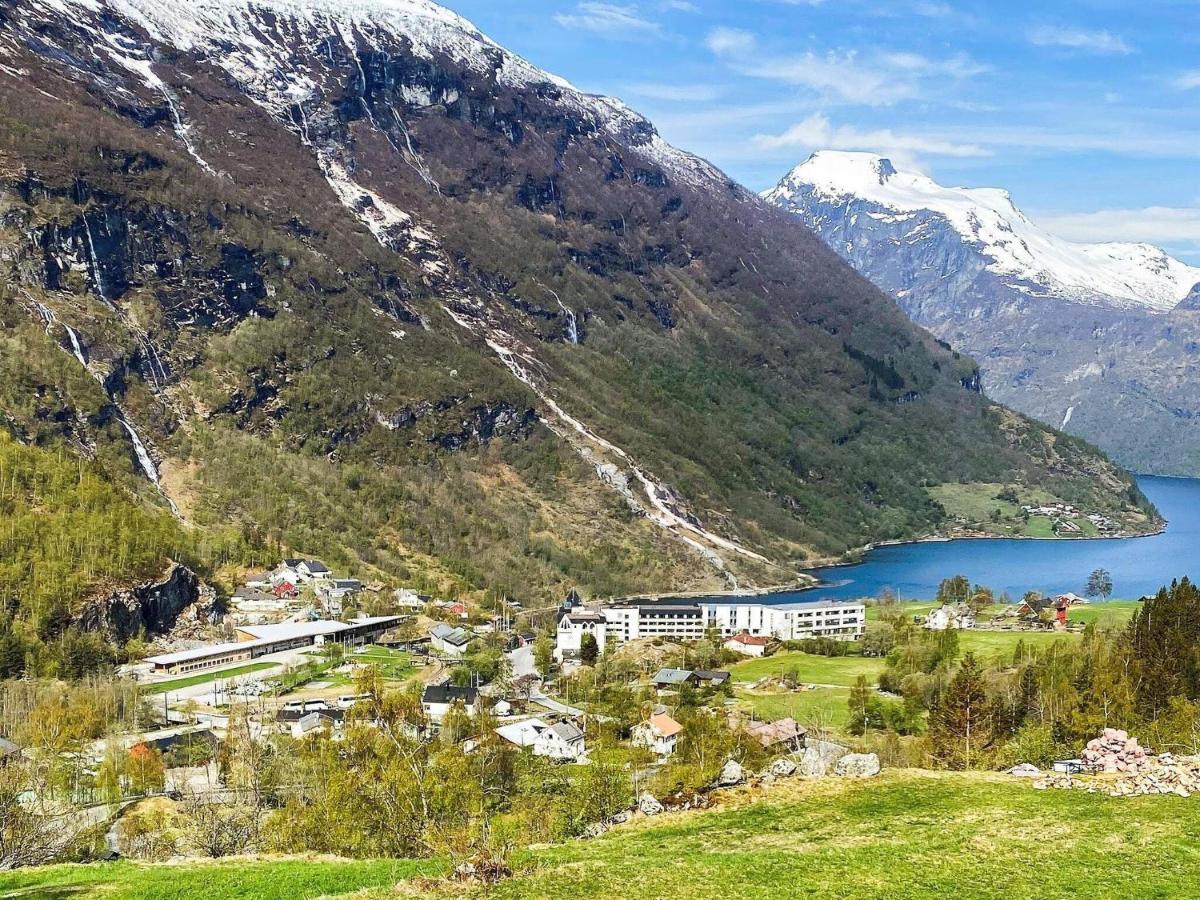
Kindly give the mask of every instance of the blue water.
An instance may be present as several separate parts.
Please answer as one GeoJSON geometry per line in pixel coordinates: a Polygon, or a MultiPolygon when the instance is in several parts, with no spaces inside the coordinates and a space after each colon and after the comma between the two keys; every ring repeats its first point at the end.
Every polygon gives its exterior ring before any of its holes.
{"type": "Polygon", "coordinates": [[[1073,591],[1082,595],[1090,572],[1102,566],[1112,574],[1115,598],[1134,599],[1154,592],[1175,578],[1186,576],[1200,581],[1200,479],[1178,479],[1145,476],[1138,479],[1141,488],[1169,522],[1164,534],[1140,538],[1091,540],[1037,540],[981,539],[889,546],[869,552],[861,564],[814,571],[828,583],[812,590],[769,595],[771,603],[794,603],[828,598],[847,599],[877,596],[884,588],[891,588],[903,599],[933,599],[941,579],[964,574],[972,583],[990,586],[998,595],[1006,591],[1017,598],[1030,589],[1050,593],[1073,591]]]}

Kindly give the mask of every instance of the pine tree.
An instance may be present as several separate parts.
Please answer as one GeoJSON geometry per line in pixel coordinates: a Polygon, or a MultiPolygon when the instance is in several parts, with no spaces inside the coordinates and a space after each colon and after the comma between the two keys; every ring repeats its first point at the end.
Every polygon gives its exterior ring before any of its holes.
{"type": "Polygon", "coordinates": [[[977,763],[989,737],[989,710],[982,669],[972,653],[968,653],[964,657],[949,685],[931,712],[929,733],[933,755],[942,764],[951,769],[968,769],[977,763]]]}
{"type": "Polygon", "coordinates": [[[585,633],[581,638],[580,649],[580,657],[583,663],[590,665],[594,665],[598,659],[599,653],[599,648],[595,636],[589,633],[585,633]]]}

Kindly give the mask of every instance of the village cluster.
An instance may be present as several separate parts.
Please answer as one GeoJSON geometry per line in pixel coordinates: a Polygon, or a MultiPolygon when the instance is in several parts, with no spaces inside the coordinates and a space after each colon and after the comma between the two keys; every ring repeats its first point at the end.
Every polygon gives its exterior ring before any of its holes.
{"type": "MultiPolygon", "coordinates": [[[[635,640],[694,642],[716,635],[726,656],[761,657],[787,641],[818,637],[854,641],[864,634],[867,608],[860,602],[813,601],[786,608],[746,602],[644,600],[586,604],[573,592],[557,610],[527,611],[517,602],[505,602],[501,611],[488,616],[460,601],[438,600],[409,589],[384,591],[383,586],[337,576],[319,559],[288,558],[269,572],[250,575],[233,595],[221,627],[227,639],[198,641],[155,654],[127,668],[151,690],[159,690],[165,726],[139,736],[148,745],[164,750],[181,740],[219,740],[230,725],[233,705],[240,705],[261,737],[280,732],[298,738],[325,728],[337,738],[362,695],[353,690],[354,675],[368,665],[381,665],[408,685],[417,680],[429,736],[437,734],[454,712],[473,718],[485,713],[495,719],[495,733],[517,747],[558,762],[587,764],[589,717],[585,710],[549,694],[534,659],[535,615],[541,615],[542,632],[552,635],[552,657],[565,674],[580,667],[589,640],[600,654],[635,640]],[[485,682],[475,673],[464,682],[453,676],[464,660],[484,647],[501,651],[506,659],[504,677],[485,682]]],[[[730,672],[666,667],[643,676],[644,685],[660,700],[628,740],[661,762],[672,755],[685,727],[671,715],[680,691],[697,691],[722,705],[729,694],[730,672]]],[[[803,750],[806,730],[790,717],[766,723],[730,710],[728,727],[742,730],[771,753],[803,750]]]]}
{"type": "Polygon", "coordinates": [[[1021,507],[1022,514],[1029,517],[1044,517],[1050,519],[1055,533],[1063,536],[1083,534],[1083,530],[1076,520],[1082,516],[1095,527],[1099,535],[1110,536],[1122,533],[1121,524],[1109,517],[1100,513],[1091,513],[1083,514],[1071,504],[1058,502],[1039,506],[1027,505],[1021,507]]]}

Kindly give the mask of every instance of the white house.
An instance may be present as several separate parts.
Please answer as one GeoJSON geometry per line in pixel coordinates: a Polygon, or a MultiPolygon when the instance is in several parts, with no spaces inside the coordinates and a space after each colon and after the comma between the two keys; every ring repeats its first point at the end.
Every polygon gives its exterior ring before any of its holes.
{"type": "Polygon", "coordinates": [[[761,635],[752,635],[746,632],[741,632],[726,639],[723,644],[724,648],[743,655],[754,657],[760,657],[764,656],[771,642],[769,638],[761,635]]]}
{"type": "Polygon", "coordinates": [[[459,658],[464,655],[471,638],[470,634],[461,628],[442,623],[434,626],[429,632],[431,647],[437,652],[447,657],[459,658]]]}
{"type": "Polygon", "coordinates": [[[303,578],[313,580],[323,580],[332,578],[332,573],[330,569],[326,567],[324,563],[319,560],[312,559],[300,560],[297,570],[303,578]]]}
{"type": "Polygon", "coordinates": [[[560,722],[541,731],[537,736],[532,746],[532,751],[534,755],[547,757],[557,761],[578,761],[585,753],[584,733],[571,722],[560,722]]]}
{"type": "Polygon", "coordinates": [[[494,730],[498,735],[510,743],[521,748],[533,747],[541,733],[549,728],[549,725],[540,719],[532,718],[498,727],[494,730]]]}
{"type": "Polygon", "coordinates": [[[681,725],[668,715],[664,713],[652,716],[649,720],[634,727],[632,731],[632,741],[634,745],[644,747],[662,758],[673,754],[676,748],[678,736],[683,730],[681,725]]]}
{"type": "Polygon", "coordinates": [[[604,613],[578,607],[562,613],[557,626],[555,656],[560,660],[579,657],[584,636],[590,634],[596,641],[598,650],[602,652],[606,645],[608,626],[604,613]]]}
{"type": "Polygon", "coordinates": [[[966,604],[956,604],[954,605],[944,605],[931,611],[926,618],[925,628],[929,630],[968,629],[975,627],[975,614],[966,604]]]}
{"type": "Polygon", "coordinates": [[[478,711],[480,694],[477,688],[469,686],[462,687],[448,684],[426,686],[422,695],[422,708],[431,721],[440,724],[451,706],[460,702],[469,716],[473,716],[478,711]]]}
{"type": "Polygon", "coordinates": [[[424,609],[425,603],[417,593],[417,592],[411,589],[402,588],[396,590],[393,595],[395,604],[398,609],[420,612],[424,609]]]}

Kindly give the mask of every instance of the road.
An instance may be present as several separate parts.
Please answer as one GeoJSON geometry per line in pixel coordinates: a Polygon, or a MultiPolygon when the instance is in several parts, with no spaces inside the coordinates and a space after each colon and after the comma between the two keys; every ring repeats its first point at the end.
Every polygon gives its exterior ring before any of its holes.
{"type": "Polygon", "coordinates": [[[533,646],[528,644],[515,649],[508,654],[508,658],[512,666],[512,675],[513,679],[529,675],[538,675],[534,660],[533,646]]]}

